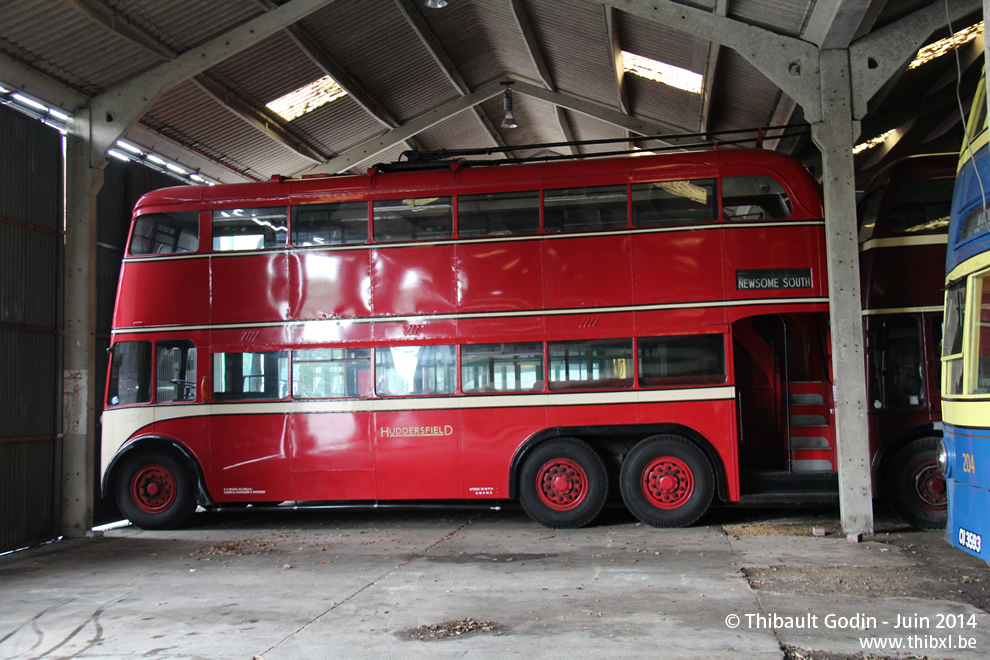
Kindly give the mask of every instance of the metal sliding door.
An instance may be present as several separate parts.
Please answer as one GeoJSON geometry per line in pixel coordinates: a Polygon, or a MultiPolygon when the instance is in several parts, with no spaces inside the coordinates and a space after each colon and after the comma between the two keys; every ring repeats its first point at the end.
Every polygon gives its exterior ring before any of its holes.
{"type": "Polygon", "coordinates": [[[59,449],[62,320],[61,299],[63,226],[63,158],[61,134],[49,126],[0,106],[0,296],[0,552],[49,540],[57,536],[59,500],[59,449]]]}

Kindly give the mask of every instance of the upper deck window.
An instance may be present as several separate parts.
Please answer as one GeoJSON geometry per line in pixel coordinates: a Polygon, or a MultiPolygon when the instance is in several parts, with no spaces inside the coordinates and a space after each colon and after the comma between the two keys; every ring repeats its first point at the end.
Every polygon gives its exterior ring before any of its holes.
{"type": "Polygon", "coordinates": [[[903,182],[895,188],[886,222],[885,233],[891,235],[915,235],[937,233],[947,231],[950,215],[954,182],[953,178],[903,182]]]}
{"type": "Polygon", "coordinates": [[[680,224],[700,224],[713,222],[715,218],[715,185],[712,179],[696,180],[672,181],[632,184],[631,191],[633,225],[637,227],[649,227],[680,224]]]}
{"type": "Polygon", "coordinates": [[[212,240],[214,250],[221,251],[255,250],[284,247],[287,239],[287,206],[276,207],[246,208],[217,210],[213,212],[212,240]]]}
{"type": "Polygon", "coordinates": [[[627,193],[625,185],[586,187],[548,190],[544,191],[544,216],[545,230],[549,233],[556,233],[574,231],[594,231],[626,227],[628,215],[627,193]]]}
{"type": "Polygon", "coordinates": [[[764,175],[749,176],[724,177],[721,184],[722,190],[722,207],[723,217],[727,220],[749,221],[754,220],[783,219],[790,217],[793,209],[788,195],[780,183],[771,177],[764,175]]]}
{"type": "Polygon", "coordinates": [[[176,211],[178,212],[149,213],[138,216],[135,222],[129,251],[131,255],[141,255],[194,252],[198,249],[199,239],[199,211],[176,211]]]}
{"type": "Polygon", "coordinates": [[[292,243],[296,246],[312,246],[335,245],[365,243],[368,239],[368,204],[364,201],[347,202],[292,206],[292,243]]]}
{"type": "Polygon", "coordinates": [[[539,192],[535,191],[515,192],[458,196],[458,234],[462,237],[495,236],[505,235],[534,234],[539,232],[540,217],[539,192]]]}
{"type": "Polygon", "coordinates": [[[387,200],[377,200],[373,202],[373,210],[374,220],[373,229],[375,241],[382,242],[407,241],[423,241],[449,239],[452,235],[452,197],[439,197],[413,198],[387,200]]]}

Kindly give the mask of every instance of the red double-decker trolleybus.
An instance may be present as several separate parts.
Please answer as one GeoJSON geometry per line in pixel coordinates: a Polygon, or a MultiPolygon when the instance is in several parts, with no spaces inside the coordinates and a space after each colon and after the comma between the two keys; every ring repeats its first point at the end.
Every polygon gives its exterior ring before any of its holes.
{"type": "Polygon", "coordinates": [[[943,285],[949,220],[958,156],[954,154],[935,154],[905,158],[881,170],[869,185],[860,204],[860,269],[867,365],[868,417],[875,494],[883,496],[904,520],[921,529],[945,529],[947,514],[947,491],[945,479],[936,466],[936,449],[942,434],[940,387],[944,289],[943,285]]]}
{"type": "Polygon", "coordinates": [[[716,499],[733,503],[777,473],[810,483],[835,481],[835,453],[822,199],[819,185],[797,161],[773,152],[737,149],[581,161],[492,166],[449,164],[422,171],[274,180],[265,183],[165,189],[147,194],[137,203],[115,309],[102,447],[103,489],[133,522],[148,529],[181,525],[198,505],[343,504],[518,500],[531,518],[550,527],[575,527],[591,523],[610,498],[621,499],[636,518],[653,526],[688,526],[716,499]]]}

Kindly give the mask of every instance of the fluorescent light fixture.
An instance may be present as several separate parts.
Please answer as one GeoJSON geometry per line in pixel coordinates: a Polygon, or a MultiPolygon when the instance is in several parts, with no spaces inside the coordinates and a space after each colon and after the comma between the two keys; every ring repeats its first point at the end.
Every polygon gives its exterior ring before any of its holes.
{"type": "Polygon", "coordinates": [[[207,183],[207,180],[201,176],[195,173],[189,175],[190,179],[197,182],[203,184],[207,183]]]}
{"type": "Polygon", "coordinates": [[[120,151],[110,148],[107,153],[112,156],[123,161],[128,162],[132,159],[128,155],[120,151]]]}
{"type": "Polygon", "coordinates": [[[10,93],[8,92],[12,91],[7,89],[1,85],[0,86],[0,93],[10,93]]]}
{"type": "Polygon", "coordinates": [[[149,153],[145,157],[151,162],[163,166],[167,166],[167,162],[153,154],[149,153]]]}
{"type": "Polygon", "coordinates": [[[166,168],[176,173],[184,175],[188,173],[188,171],[178,166],[171,163],[166,163],[166,168]]]}
{"type": "Polygon", "coordinates": [[[449,4],[447,0],[426,0],[425,5],[427,7],[436,9],[445,7],[449,4]]]}
{"type": "Polygon", "coordinates": [[[270,102],[266,106],[288,122],[316,109],[323,105],[346,95],[347,93],[331,76],[326,76],[270,102]]]}
{"type": "Polygon", "coordinates": [[[62,122],[68,122],[71,117],[68,115],[60,111],[53,108],[47,108],[50,115],[62,122]]]}
{"type": "Polygon", "coordinates": [[[984,30],[984,22],[982,21],[957,32],[951,36],[940,40],[921,48],[907,68],[911,70],[952,51],[976,39],[984,30]]]}
{"type": "Polygon", "coordinates": [[[47,112],[49,110],[47,106],[33,100],[18,93],[13,93],[11,97],[23,104],[33,108],[47,112]]]}
{"type": "Polygon", "coordinates": [[[692,93],[702,94],[703,76],[688,70],[644,57],[622,50],[623,71],[692,93]]]}
{"type": "Polygon", "coordinates": [[[127,151],[128,151],[136,155],[144,155],[144,152],[138,147],[126,142],[121,140],[117,140],[116,145],[127,151]]]}
{"type": "Polygon", "coordinates": [[[890,136],[894,133],[896,129],[892,129],[884,133],[871,139],[857,145],[853,149],[853,154],[858,154],[862,152],[875,147],[883,143],[890,136]]]}

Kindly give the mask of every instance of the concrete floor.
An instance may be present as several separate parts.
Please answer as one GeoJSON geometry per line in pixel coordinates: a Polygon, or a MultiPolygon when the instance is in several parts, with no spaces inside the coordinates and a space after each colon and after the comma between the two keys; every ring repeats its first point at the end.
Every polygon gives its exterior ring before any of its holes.
{"type": "Polygon", "coordinates": [[[521,511],[483,512],[400,511],[396,510],[199,514],[188,530],[148,533],[129,526],[84,539],[66,540],[0,558],[0,658],[321,658],[545,657],[756,658],[841,657],[863,653],[862,639],[900,640],[901,653],[874,650],[870,656],[984,658],[990,653],[990,619],[984,611],[925,585],[924,565],[914,547],[934,548],[936,565],[974,575],[987,572],[987,565],[942,543],[938,533],[900,533],[897,544],[869,541],[853,545],[838,533],[827,537],[749,535],[725,524],[747,522],[757,535],[817,525],[835,529],[838,510],[724,508],[710,513],[699,527],[663,531],[638,524],[621,512],[608,512],[600,525],[580,530],[549,530],[532,523],[521,511]],[[744,572],[762,568],[823,575],[835,570],[910,576],[903,595],[859,595],[820,579],[817,586],[776,590],[762,578],[751,584],[744,572]],[[913,617],[914,629],[894,628],[898,618],[913,617]],[[464,634],[433,640],[428,638],[460,630],[464,634]]]}

